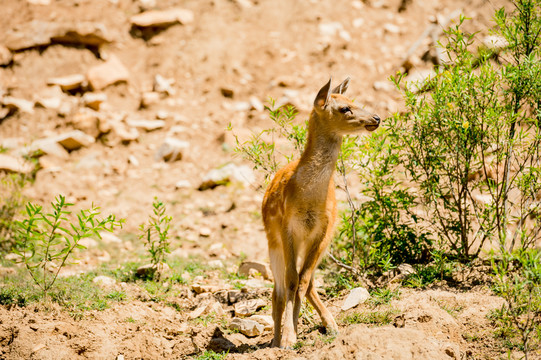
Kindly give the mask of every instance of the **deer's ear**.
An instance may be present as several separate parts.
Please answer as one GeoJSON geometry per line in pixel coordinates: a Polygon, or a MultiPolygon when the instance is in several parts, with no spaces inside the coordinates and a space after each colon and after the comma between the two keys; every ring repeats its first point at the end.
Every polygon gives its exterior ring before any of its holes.
{"type": "Polygon", "coordinates": [[[342,83],[332,90],[332,93],[340,94],[344,94],[347,91],[350,79],[350,77],[347,77],[342,83]]]}
{"type": "Polygon", "coordinates": [[[326,105],[328,102],[329,98],[331,94],[330,88],[331,86],[332,77],[331,77],[326,85],[323,86],[319,91],[314,101],[314,106],[318,109],[323,109],[326,105]]]}

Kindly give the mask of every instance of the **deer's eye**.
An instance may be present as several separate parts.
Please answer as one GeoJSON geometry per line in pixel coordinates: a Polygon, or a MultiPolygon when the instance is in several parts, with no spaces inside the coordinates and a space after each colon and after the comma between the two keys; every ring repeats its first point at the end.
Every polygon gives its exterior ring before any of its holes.
{"type": "Polygon", "coordinates": [[[352,112],[350,107],[348,106],[344,106],[346,107],[342,107],[338,110],[342,113],[345,114],[349,112],[352,112]]]}

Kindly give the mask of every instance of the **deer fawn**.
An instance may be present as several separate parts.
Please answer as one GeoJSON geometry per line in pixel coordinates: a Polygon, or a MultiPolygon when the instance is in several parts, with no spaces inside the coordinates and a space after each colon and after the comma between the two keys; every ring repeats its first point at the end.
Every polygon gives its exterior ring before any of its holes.
{"type": "Polygon", "coordinates": [[[274,276],[274,289],[272,297],[272,314],[274,322],[274,337],[272,346],[289,347],[296,343],[298,319],[302,300],[306,296],[318,313],[329,333],[337,333],[338,327],[332,315],[322,302],[313,284],[314,269],[320,261],[331,240],[337,211],[333,176],[342,141],[343,135],[355,133],[364,130],[373,131],[379,126],[380,117],[364,110],[343,95],[348,88],[349,77],[338,86],[331,91],[331,80],[321,88],[315,99],[308,125],[308,136],[304,151],[299,160],[292,162],[277,172],[266,192],[263,200],[262,209],[263,220],[268,241],[271,268],[274,276]],[[284,323],[282,332],[282,316],[285,311],[284,323]]]}

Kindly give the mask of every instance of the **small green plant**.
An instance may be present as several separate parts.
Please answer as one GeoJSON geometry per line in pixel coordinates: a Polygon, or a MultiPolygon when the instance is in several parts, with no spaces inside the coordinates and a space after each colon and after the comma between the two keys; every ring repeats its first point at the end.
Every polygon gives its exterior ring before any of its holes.
{"type": "Polygon", "coordinates": [[[98,219],[99,209],[94,206],[87,210],[81,210],[77,216],[77,222],[67,223],[71,211],[65,210],[74,205],[66,202],[64,196],[58,195],[52,205],[52,213],[45,213],[42,206],[26,203],[26,218],[22,221],[17,221],[17,246],[14,250],[20,257],[23,264],[35,283],[42,290],[42,294],[46,299],[50,290],[53,286],[62,268],[69,263],[69,260],[75,249],[86,249],[79,243],[81,239],[93,236],[100,238],[99,231],[112,231],[116,227],[122,225],[123,220],[116,220],[115,216],[111,215],[104,219],[98,219]]]}
{"type": "Polygon", "coordinates": [[[492,258],[495,281],[494,291],[506,301],[501,308],[493,312],[492,318],[499,326],[496,332],[513,348],[519,348],[524,354],[524,358],[527,360],[530,352],[541,345],[541,251],[533,250],[519,250],[511,254],[504,252],[501,259],[492,258]]]}
{"type": "Polygon", "coordinates": [[[170,252],[169,247],[170,245],[168,236],[168,232],[170,227],[171,217],[165,214],[166,208],[163,203],[155,197],[153,204],[153,210],[154,216],[150,216],[148,225],[143,224],[139,226],[143,234],[139,237],[145,241],[145,245],[151,257],[151,262],[155,270],[153,273],[153,277],[158,281],[163,271],[165,259],[165,255],[170,252]]]}
{"type": "Polygon", "coordinates": [[[202,353],[194,358],[194,360],[222,360],[226,358],[229,353],[227,350],[227,352],[217,353],[211,350],[207,350],[202,353]]]}
{"type": "Polygon", "coordinates": [[[371,296],[368,301],[368,303],[375,307],[381,305],[386,305],[390,303],[392,299],[399,298],[400,296],[400,290],[398,289],[393,290],[386,288],[379,288],[372,291],[371,296]]]}

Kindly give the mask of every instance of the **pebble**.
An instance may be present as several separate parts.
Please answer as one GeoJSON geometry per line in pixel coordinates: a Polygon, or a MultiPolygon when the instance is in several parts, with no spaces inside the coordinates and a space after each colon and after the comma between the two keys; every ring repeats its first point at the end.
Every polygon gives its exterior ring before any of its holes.
{"type": "Polygon", "coordinates": [[[265,326],[253,320],[246,319],[234,318],[231,322],[229,326],[230,329],[237,330],[246,336],[253,337],[261,335],[264,332],[265,326]]]}
{"type": "Polygon", "coordinates": [[[74,131],[67,132],[58,136],[54,138],[56,142],[63,146],[66,150],[71,151],[79,149],[79,148],[89,146],[95,142],[95,138],[79,130],[72,130],[74,131]]]}
{"type": "Polygon", "coordinates": [[[22,158],[18,158],[8,155],[4,154],[0,154],[0,170],[10,172],[24,174],[30,173],[34,167],[28,163],[22,158]]]}
{"type": "Polygon", "coordinates": [[[238,271],[238,274],[242,276],[250,276],[250,270],[254,270],[260,273],[263,278],[269,280],[271,279],[271,272],[270,267],[267,263],[256,261],[245,261],[240,264],[238,271]]]}
{"type": "Polygon", "coordinates": [[[24,113],[31,114],[35,113],[34,112],[34,102],[23,99],[11,97],[9,96],[5,96],[1,99],[1,103],[6,107],[12,111],[18,110],[24,113]]]}
{"type": "Polygon", "coordinates": [[[123,82],[127,82],[130,76],[130,75],[127,69],[115,55],[111,55],[107,61],[103,63],[90,68],[88,71],[86,76],[91,87],[95,90],[100,90],[117,83],[123,82]]]}
{"type": "Polygon", "coordinates": [[[52,86],[56,85],[60,87],[64,91],[69,91],[78,89],[82,87],[86,83],[86,79],[84,75],[80,74],[74,74],[60,77],[50,78],[47,81],[47,85],[52,86]]]}
{"type": "Polygon", "coordinates": [[[362,287],[358,287],[353,289],[352,289],[349,294],[344,301],[341,308],[343,312],[344,311],[348,310],[366,301],[370,296],[368,290],[362,287]]]}
{"type": "Polygon", "coordinates": [[[248,300],[240,302],[237,302],[234,307],[236,317],[237,316],[243,316],[243,317],[252,315],[253,314],[258,310],[263,307],[267,305],[266,301],[262,299],[251,299],[253,300],[248,300]]]}
{"type": "Polygon", "coordinates": [[[181,160],[184,156],[185,151],[191,146],[188,142],[176,139],[177,138],[167,137],[159,148],[155,155],[155,160],[157,161],[161,160],[166,161],[174,161],[181,160]]]}
{"type": "Polygon", "coordinates": [[[13,60],[13,55],[10,50],[6,47],[0,44],[0,66],[6,66],[10,64],[13,60]]]}
{"type": "Polygon", "coordinates": [[[194,15],[192,11],[180,8],[171,8],[171,9],[159,11],[160,10],[151,10],[135,15],[130,18],[130,22],[133,26],[140,27],[163,27],[172,25],[178,23],[185,25],[194,22],[194,15]]]}

